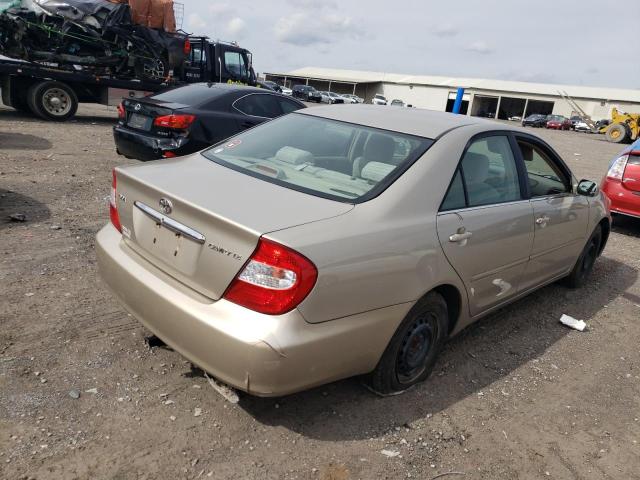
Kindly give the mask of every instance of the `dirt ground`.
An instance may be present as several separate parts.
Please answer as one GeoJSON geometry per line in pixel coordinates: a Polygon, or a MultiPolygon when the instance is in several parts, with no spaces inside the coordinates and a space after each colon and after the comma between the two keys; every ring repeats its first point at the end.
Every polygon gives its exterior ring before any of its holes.
{"type": "MultiPolygon", "coordinates": [[[[116,111],[84,106],[76,120],[63,124],[45,123],[0,106],[0,479],[254,479],[432,479],[445,472],[450,479],[640,479],[640,221],[617,221],[603,257],[599,259],[589,285],[575,292],[553,284],[472,326],[448,344],[430,380],[403,395],[381,399],[363,388],[359,379],[350,379],[277,400],[243,396],[236,406],[225,401],[183,357],[164,347],[149,348],[143,341],[148,332],[120,308],[97,276],[93,236],[108,219],[107,198],[113,166],[130,162],[115,154],[111,133],[116,111]],[[563,312],[585,320],[590,328],[583,333],[564,328],[558,321],[563,312]],[[9,214],[26,214],[25,223],[8,222],[9,214]]],[[[618,148],[595,135],[536,130],[557,149],[580,177],[599,180],[618,148]]]]}

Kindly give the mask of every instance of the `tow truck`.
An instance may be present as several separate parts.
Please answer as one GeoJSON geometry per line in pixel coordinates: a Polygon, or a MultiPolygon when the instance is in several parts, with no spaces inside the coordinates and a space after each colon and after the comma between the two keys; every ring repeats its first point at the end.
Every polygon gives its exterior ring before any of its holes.
{"type": "Polygon", "coordinates": [[[188,35],[185,42],[185,50],[188,54],[184,62],[166,77],[160,80],[154,80],[142,77],[138,78],[125,78],[112,75],[97,75],[81,68],[71,69],[44,62],[32,62],[0,57],[0,85],[2,96],[2,103],[17,110],[30,112],[45,120],[64,121],[74,116],[80,103],[95,103],[114,106],[120,104],[123,98],[136,98],[189,83],[203,82],[235,83],[256,86],[257,80],[252,65],[252,53],[233,42],[211,41],[207,36],[194,36],[188,35]]]}

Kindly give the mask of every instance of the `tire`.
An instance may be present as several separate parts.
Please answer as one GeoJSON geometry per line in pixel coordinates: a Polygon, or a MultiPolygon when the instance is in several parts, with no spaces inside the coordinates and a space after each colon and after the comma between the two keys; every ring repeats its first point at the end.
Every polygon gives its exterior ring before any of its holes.
{"type": "Polygon", "coordinates": [[[628,137],[628,132],[626,126],[620,123],[615,123],[617,124],[610,125],[606,132],[606,138],[609,142],[616,143],[623,143],[627,141],[628,137]]]}
{"type": "Polygon", "coordinates": [[[593,268],[593,266],[599,254],[602,238],[602,230],[599,224],[590,237],[585,246],[571,272],[562,282],[569,288],[577,288],[582,287],[588,278],[593,268]]]}
{"type": "Polygon", "coordinates": [[[36,115],[45,120],[61,121],[65,121],[74,116],[78,107],[78,99],[74,91],[64,83],[55,81],[45,81],[32,85],[27,92],[27,103],[30,110],[36,115]]]}
{"type": "Polygon", "coordinates": [[[430,292],[413,306],[394,334],[374,371],[370,374],[369,381],[371,387],[376,393],[387,395],[400,393],[425,380],[430,374],[436,362],[438,355],[448,336],[448,312],[447,305],[442,296],[435,292],[430,292]]]}

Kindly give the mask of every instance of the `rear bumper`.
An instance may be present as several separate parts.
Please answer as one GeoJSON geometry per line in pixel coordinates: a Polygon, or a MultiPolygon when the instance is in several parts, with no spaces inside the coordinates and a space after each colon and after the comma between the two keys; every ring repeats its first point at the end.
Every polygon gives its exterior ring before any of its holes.
{"type": "Polygon", "coordinates": [[[122,305],[146,327],[184,357],[226,383],[254,395],[263,396],[275,396],[284,395],[343,378],[369,372],[374,369],[395,329],[413,304],[404,304],[318,324],[308,324],[297,310],[281,316],[262,315],[224,300],[212,301],[199,295],[165,274],[130,249],[115,228],[109,223],[96,236],[96,252],[100,274],[122,305]]]}
{"type": "Polygon", "coordinates": [[[610,209],[612,213],[616,213],[640,218],[640,192],[634,192],[626,188],[619,182],[606,179],[602,184],[601,189],[611,201],[610,209]]]}
{"type": "Polygon", "coordinates": [[[117,124],[113,129],[115,143],[118,153],[122,155],[144,161],[160,159],[163,158],[163,152],[170,151],[178,156],[185,155],[197,151],[197,148],[189,149],[189,137],[167,138],[163,138],[144,134],[127,128],[117,124]]]}

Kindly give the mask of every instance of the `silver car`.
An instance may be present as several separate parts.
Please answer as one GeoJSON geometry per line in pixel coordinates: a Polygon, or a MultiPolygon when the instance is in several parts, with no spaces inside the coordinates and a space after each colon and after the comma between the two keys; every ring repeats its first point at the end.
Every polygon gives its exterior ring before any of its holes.
{"type": "Polygon", "coordinates": [[[304,109],[266,123],[191,156],[114,169],[109,223],[97,234],[97,257],[102,278],[127,310],[171,347],[225,383],[255,395],[270,396],[286,394],[350,376],[366,374],[372,388],[384,394],[402,391],[427,378],[445,341],[476,320],[542,286],[561,279],[572,288],[584,284],[611,231],[608,203],[594,182],[577,179],[553,149],[541,139],[522,130],[472,117],[414,109],[380,109],[374,106],[348,105],[304,109]]]}

